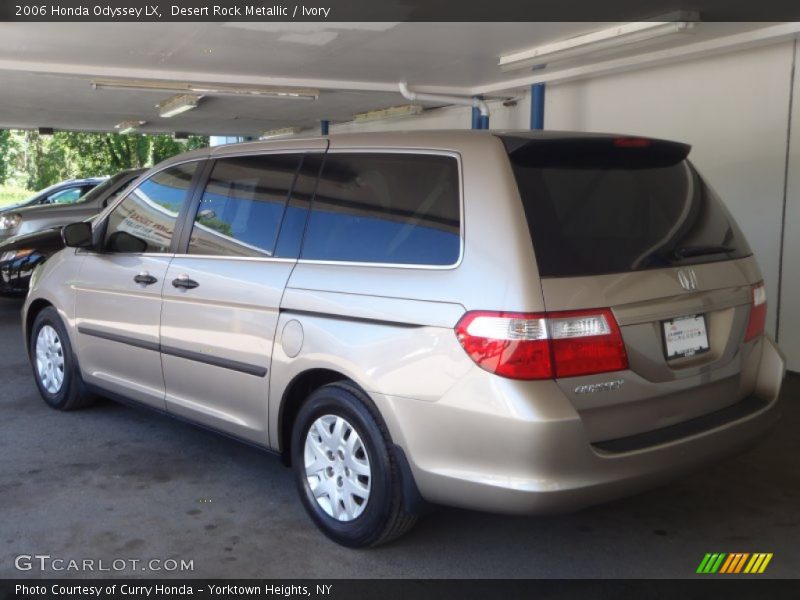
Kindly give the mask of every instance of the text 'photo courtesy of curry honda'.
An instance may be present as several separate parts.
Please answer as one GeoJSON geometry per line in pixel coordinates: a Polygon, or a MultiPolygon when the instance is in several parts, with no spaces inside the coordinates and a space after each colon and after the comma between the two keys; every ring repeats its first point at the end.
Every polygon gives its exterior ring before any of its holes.
{"type": "Polygon", "coordinates": [[[44,401],[60,411],[84,407],[97,395],[138,403],[277,452],[294,473],[301,502],[316,525],[333,540],[352,548],[380,544],[407,532],[425,506],[438,504],[505,513],[536,514],[569,511],[644,490],[741,451],[766,434],[778,418],[784,358],[765,330],[767,299],[759,268],[742,233],[718,197],[688,159],[689,145],[655,139],[582,133],[457,131],[359,134],[238,144],[187,153],[156,166],[93,220],[64,228],[65,248],[35,270],[24,309],[24,330],[35,379],[44,401]]]}

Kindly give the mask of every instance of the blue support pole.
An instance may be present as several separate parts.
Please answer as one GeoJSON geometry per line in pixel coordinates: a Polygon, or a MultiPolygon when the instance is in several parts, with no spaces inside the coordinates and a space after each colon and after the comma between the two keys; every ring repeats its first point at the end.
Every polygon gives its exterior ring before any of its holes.
{"type": "Polygon", "coordinates": [[[479,109],[476,107],[472,107],[472,130],[482,129],[482,121],[479,109]]]}
{"type": "MultiPolygon", "coordinates": [[[[472,129],[489,129],[489,117],[481,115],[480,110],[476,107],[472,107],[472,129]]],[[[474,97],[481,100],[484,98],[481,96],[474,97]]]]}
{"type": "Polygon", "coordinates": [[[533,130],[542,130],[544,127],[545,83],[539,83],[531,85],[531,101],[530,128],[533,130]]]}
{"type": "Polygon", "coordinates": [[[321,120],[320,123],[321,135],[328,135],[329,133],[329,120],[321,120]]]}

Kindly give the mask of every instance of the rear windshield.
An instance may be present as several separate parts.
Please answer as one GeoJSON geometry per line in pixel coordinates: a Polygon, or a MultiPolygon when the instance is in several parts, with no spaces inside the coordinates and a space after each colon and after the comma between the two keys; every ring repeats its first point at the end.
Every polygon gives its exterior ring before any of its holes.
{"type": "Polygon", "coordinates": [[[508,151],[534,245],[540,275],[544,277],[580,276],[687,265],[739,258],[752,254],[742,233],[716,194],[687,160],[688,146],[667,142],[611,137],[568,140],[556,139],[532,141],[528,138],[504,137],[504,142],[508,151]]]}

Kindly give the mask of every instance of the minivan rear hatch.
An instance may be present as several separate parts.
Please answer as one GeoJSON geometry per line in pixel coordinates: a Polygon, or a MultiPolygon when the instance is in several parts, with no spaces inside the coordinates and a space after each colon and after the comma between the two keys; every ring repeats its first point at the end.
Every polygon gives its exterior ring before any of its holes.
{"type": "Polygon", "coordinates": [[[748,396],[753,387],[753,374],[743,367],[749,346],[744,344],[758,272],[744,237],[724,205],[687,158],[689,145],[645,138],[590,134],[500,134],[508,153],[531,235],[547,312],[610,308],[619,326],[627,354],[629,370],[557,379],[559,385],[580,413],[591,442],[613,440],[675,425],[730,407],[748,396]]]}

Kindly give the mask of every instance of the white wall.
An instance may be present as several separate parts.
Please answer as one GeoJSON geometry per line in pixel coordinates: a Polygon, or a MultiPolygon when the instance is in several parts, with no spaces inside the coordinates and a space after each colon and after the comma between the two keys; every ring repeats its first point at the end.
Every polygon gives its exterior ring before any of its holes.
{"type": "Polygon", "coordinates": [[[548,129],[571,129],[585,131],[607,131],[670,138],[690,143],[693,147],[690,157],[723,198],[750,242],[764,275],[772,308],[769,313],[768,329],[775,332],[781,221],[793,43],[782,44],[605,77],[552,86],[546,91],[545,124],[548,129]]]}
{"type": "MultiPolygon", "coordinates": [[[[795,75],[793,95],[791,126],[791,142],[788,166],[787,197],[785,221],[782,287],[779,342],[788,359],[788,366],[791,370],[800,371],[800,77],[795,75]]],[[[798,43],[796,61],[800,66],[800,45],[798,43]]]]}
{"type": "MultiPolygon", "coordinates": [[[[793,50],[793,41],[641,70],[547,86],[544,126],[548,129],[627,133],[686,141],[694,146],[690,157],[722,197],[744,231],[754,251],[767,284],[769,301],[768,330],[775,335],[781,229],[793,50]]],[[[800,94],[793,122],[795,146],[791,156],[790,198],[787,215],[780,344],[789,354],[791,369],[800,371],[800,318],[794,318],[795,309],[800,311],[800,145],[800,94]]],[[[350,123],[333,126],[332,132],[353,131],[455,128],[470,128],[471,108],[454,107],[429,111],[417,117],[360,124],[350,123]]],[[[490,122],[491,129],[529,129],[530,100],[526,94],[512,109],[492,102],[490,122]]]]}

